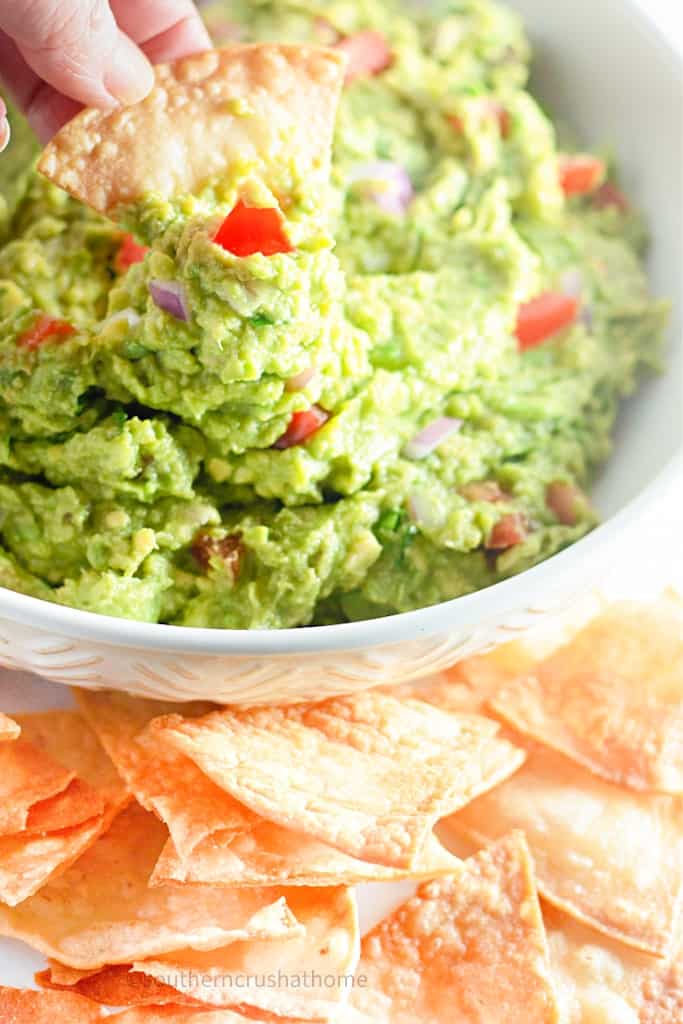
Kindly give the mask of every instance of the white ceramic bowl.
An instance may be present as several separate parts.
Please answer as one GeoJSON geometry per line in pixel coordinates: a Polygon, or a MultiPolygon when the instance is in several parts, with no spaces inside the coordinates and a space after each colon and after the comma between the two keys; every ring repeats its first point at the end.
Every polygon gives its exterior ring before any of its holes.
{"type": "Polygon", "coordinates": [[[249,703],[308,699],[380,684],[413,680],[524,629],[601,579],[623,531],[654,502],[664,501],[676,475],[683,474],[683,335],[680,300],[683,259],[683,53],[661,34],[647,14],[630,0],[574,0],[571,4],[540,0],[510,0],[524,16],[537,52],[535,88],[556,115],[572,124],[586,143],[611,143],[618,154],[627,189],[648,214],[654,233],[650,267],[654,290],[675,300],[666,375],[648,382],[622,412],[614,455],[596,487],[595,498],[605,517],[605,524],[579,543],[527,573],[476,594],[419,611],[364,623],[280,631],[219,631],[128,622],[56,606],[0,588],[0,663],[34,672],[56,681],[92,688],[113,687],[172,701],[206,697],[220,701],[249,703]]]}

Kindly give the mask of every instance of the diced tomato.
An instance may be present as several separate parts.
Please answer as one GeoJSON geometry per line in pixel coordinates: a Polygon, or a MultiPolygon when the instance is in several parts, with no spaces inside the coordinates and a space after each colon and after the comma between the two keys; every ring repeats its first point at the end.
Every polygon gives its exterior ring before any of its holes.
{"type": "Polygon", "coordinates": [[[578,298],[557,292],[547,292],[522,305],[518,312],[516,331],[520,351],[535,348],[557,333],[573,324],[577,319],[580,309],[580,302],[578,298]]]}
{"type": "Polygon", "coordinates": [[[588,194],[596,190],[604,180],[606,173],[605,162],[591,155],[567,155],[560,157],[558,168],[560,183],[566,197],[588,194]]]}
{"type": "Polygon", "coordinates": [[[485,480],[470,483],[460,488],[460,494],[464,497],[471,501],[478,501],[494,503],[509,499],[509,497],[502,489],[496,480],[485,480]]]}
{"type": "Polygon", "coordinates": [[[200,531],[195,537],[190,549],[193,556],[198,563],[206,572],[213,561],[218,561],[232,574],[234,581],[239,578],[245,550],[241,537],[237,534],[231,534],[223,538],[218,538],[205,531],[200,531]]]}
{"type": "Polygon", "coordinates": [[[274,444],[274,448],[283,450],[303,443],[316,433],[330,418],[328,413],[317,405],[313,405],[307,410],[294,413],[285,432],[274,444]]]}
{"type": "Polygon", "coordinates": [[[142,262],[149,251],[148,247],[138,244],[131,234],[126,234],[123,239],[114,261],[114,269],[119,274],[123,274],[133,265],[142,262]]]}
{"type": "Polygon", "coordinates": [[[611,207],[616,207],[623,213],[629,212],[629,205],[628,201],[623,193],[613,182],[607,181],[597,189],[592,198],[592,205],[598,209],[603,209],[611,207]]]}
{"type": "Polygon", "coordinates": [[[346,53],[349,59],[346,74],[346,82],[350,83],[358,79],[377,75],[390,67],[393,62],[393,55],[385,37],[378,31],[366,30],[347,36],[338,43],[336,48],[346,53]]]}
{"type": "Polygon", "coordinates": [[[240,199],[224,220],[214,238],[215,243],[234,255],[243,258],[259,253],[265,256],[292,252],[293,248],[284,230],[282,217],[277,209],[252,207],[248,206],[240,199]]]}
{"type": "Polygon", "coordinates": [[[524,518],[518,513],[510,513],[502,517],[493,527],[485,546],[488,551],[504,551],[521,543],[528,537],[528,531],[524,518]]]}
{"type": "Polygon", "coordinates": [[[548,508],[556,517],[561,524],[568,526],[576,525],[580,517],[582,505],[586,504],[586,498],[582,491],[573,484],[560,481],[554,481],[546,488],[546,503],[548,508]]]}
{"type": "Polygon", "coordinates": [[[33,350],[37,349],[49,339],[65,338],[76,334],[76,328],[69,322],[51,317],[46,314],[41,314],[32,327],[24,332],[17,341],[17,345],[23,348],[33,350]]]}
{"type": "Polygon", "coordinates": [[[465,125],[463,119],[458,115],[452,114],[454,115],[448,115],[447,118],[448,122],[457,134],[463,134],[465,129],[465,125]]]}

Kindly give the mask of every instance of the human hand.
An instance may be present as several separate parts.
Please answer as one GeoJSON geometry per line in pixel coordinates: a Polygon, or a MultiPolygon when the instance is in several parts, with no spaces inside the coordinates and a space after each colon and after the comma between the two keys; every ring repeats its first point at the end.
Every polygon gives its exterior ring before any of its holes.
{"type": "MultiPolygon", "coordinates": [[[[153,87],[152,63],[168,61],[211,47],[211,42],[192,0],[0,0],[0,78],[17,104],[24,112],[40,139],[45,142],[84,105],[108,109],[141,101],[153,87]]],[[[0,99],[0,153],[9,140],[9,128],[4,105],[0,99]]]]}

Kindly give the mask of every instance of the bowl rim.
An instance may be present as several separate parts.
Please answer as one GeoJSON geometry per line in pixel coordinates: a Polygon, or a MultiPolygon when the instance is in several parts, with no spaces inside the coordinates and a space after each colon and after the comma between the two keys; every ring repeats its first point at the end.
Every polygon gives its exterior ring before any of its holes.
{"type": "MultiPolygon", "coordinates": [[[[578,542],[527,571],[474,593],[420,609],[376,619],[325,626],[308,626],[278,630],[213,629],[140,622],[81,610],[55,604],[0,587],[0,618],[55,634],[118,648],[140,648],[151,651],[212,656],[288,656],[363,649],[398,644],[406,640],[446,633],[455,625],[474,627],[522,608],[533,607],[540,593],[549,593],[561,586],[565,590],[571,580],[578,581],[587,560],[602,558],[623,531],[633,525],[646,508],[671,490],[677,478],[683,478],[683,441],[679,449],[647,486],[611,517],[578,542]]],[[[624,9],[683,72],[683,53],[649,12],[635,0],[622,0],[624,9]]]]}

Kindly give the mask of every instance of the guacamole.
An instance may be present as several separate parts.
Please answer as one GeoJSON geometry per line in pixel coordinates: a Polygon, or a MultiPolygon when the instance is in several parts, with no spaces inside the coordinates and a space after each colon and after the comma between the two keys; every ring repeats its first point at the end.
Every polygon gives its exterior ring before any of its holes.
{"type": "Polygon", "coordinates": [[[587,494],[593,474],[608,455],[620,398],[632,392],[643,369],[657,366],[667,307],[651,298],[642,264],[644,227],[616,183],[610,162],[559,143],[553,123],[526,90],[530,49],[516,14],[487,0],[336,0],[319,4],[291,0],[216,0],[201,7],[217,45],[235,41],[312,41],[346,50],[350,64],[338,117],[331,184],[313,188],[290,173],[287,199],[242,167],[194,195],[166,199],[151,193],[125,211],[125,230],[88,210],[32,170],[37,149],[21,119],[13,117],[13,148],[0,159],[0,585],[68,606],[130,619],[219,628],[277,628],[369,618],[418,608],[476,591],[548,558],[589,531],[598,521],[587,494]],[[279,214],[260,228],[270,237],[264,253],[219,243],[223,233],[235,234],[246,195],[250,207],[279,214]]]}

